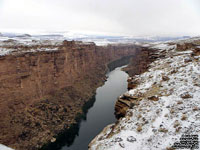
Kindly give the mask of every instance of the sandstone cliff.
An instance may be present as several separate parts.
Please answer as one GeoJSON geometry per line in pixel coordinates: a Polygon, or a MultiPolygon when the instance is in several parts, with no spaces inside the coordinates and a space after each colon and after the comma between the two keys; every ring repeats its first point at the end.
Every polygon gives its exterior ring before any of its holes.
{"type": "MultiPolygon", "coordinates": [[[[126,71],[129,75],[130,77],[128,80],[128,90],[130,90],[136,88],[139,83],[139,81],[134,77],[137,75],[139,75],[147,71],[149,67],[149,64],[159,58],[164,58],[165,56],[165,55],[164,51],[160,52],[159,51],[159,50],[155,48],[143,47],[142,47],[140,51],[137,51],[136,55],[133,56],[131,61],[127,67],[122,70],[126,71]]],[[[137,95],[133,97],[125,94],[123,96],[119,97],[116,103],[115,108],[115,114],[117,118],[124,117],[125,115],[127,110],[134,105],[138,105],[138,101],[134,101],[138,99],[137,95]],[[134,100],[133,103],[130,103],[131,100],[134,100]]]]}
{"type": "Polygon", "coordinates": [[[9,41],[2,46],[1,47],[4,55],[0,56],[0,123],[0,143],[9,146],[18,150],[34,150],[40,148],[45,143],[51,141],[55,141],[55,137],[59,132],[69,128],[71,124],[76,122],[75,118],[78,113],[82,113],[82,107],[87,100],[94,94],[96,88],[101,85],[105,79],[106,65],[108,63],[126,56],[134,55],[136,51],[140,51],[140,47],[132,45],[120,45],[103,47],[99,47],[92,43],[71,42],[65,41],[59,44],[37,44],[32,45],[16,44],[14,46],[11,44],[6,44],[14,41],[9,41]]]}

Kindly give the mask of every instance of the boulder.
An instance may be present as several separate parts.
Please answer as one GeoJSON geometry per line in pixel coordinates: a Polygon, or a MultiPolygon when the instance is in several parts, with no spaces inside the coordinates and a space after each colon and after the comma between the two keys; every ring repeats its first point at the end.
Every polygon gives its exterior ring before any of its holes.
{"type": "Polygon", "coordinates": [[[148,99],[154,101],[158,101],[159,99],[159,97],[157,96],[152,96],[148,97],[148,99]]]}

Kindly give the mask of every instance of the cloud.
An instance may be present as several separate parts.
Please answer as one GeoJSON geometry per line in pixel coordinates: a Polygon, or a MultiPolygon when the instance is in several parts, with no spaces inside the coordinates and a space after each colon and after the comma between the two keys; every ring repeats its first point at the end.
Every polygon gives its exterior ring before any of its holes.
{"type": "Polygon", "coordinates": [[[0,18],[1,22],[0,26],[0,30],[4,28],[11,29],[11,28],[22,29],[33,29],[56,30],[77,30],[99,32],[111,34],[130,35],[136,36],[140,35],[193,35],[200,34],[200,12],[199,10],[200,4],[199,0],[138,0],[72,0],[23,0],[3,0],[4,4],[0,8],[0,18]]]}

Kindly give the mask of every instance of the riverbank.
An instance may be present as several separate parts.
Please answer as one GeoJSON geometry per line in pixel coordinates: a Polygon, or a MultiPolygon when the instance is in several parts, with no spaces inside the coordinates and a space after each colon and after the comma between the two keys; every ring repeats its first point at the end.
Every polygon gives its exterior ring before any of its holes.
{"type": "Polygon", "coordinates": [[[89,145],[89,150],[118,149],[124,149],[128,150],[139,149],[143,150],[152,149],[165,149],[170,150],[175,148],[180,142],[181,135],[199,135],[200,127],[199,113],[200,107],[199,98],[200,100],[200,87],[198,83],[200,82],[200,64],[200,50],[198,47],[200,39],[190,39],[183,41],[178,41],[167,43],[160,43],[148,47],[159,50],[154,55],[158,56],[157,59],[148,66],[148,70],[140,75],[136,75],[130,78],[129,79],[129,91],[119,97],[115,107],[117,115],[119,119],[117,123],[105,127],[103,131],[93,139],[89,145]]]}

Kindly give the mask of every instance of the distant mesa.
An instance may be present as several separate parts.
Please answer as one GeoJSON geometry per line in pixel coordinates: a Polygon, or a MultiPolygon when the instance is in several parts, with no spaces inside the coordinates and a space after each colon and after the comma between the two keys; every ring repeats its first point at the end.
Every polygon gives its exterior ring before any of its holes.
{"type": "Polygon", "coordinates": [[[9,39],[2,42],[7,43],[12,43],[18,41],[13,39],[9,39]]]}
{"type": "Polygon", "coordinates": [[[20,35],[15,36],[17,37],[31,37],[31,35],[27,34],[24,34],[20,35]]]}
{"type": "Polygon", "coordinates": [[[47,37],[63,37],[63,35],[57,34],[43,34],[45,35],[40,35],[38,36],[47,37]]]}
{"type": "Polygon", "coordinates": [[[75,45],[75,41],[74,40],[70,41],[64,40],[63,43],[63,45],[73,47],[71,46],[75,45]]]}
{"type": "Polygon", "coordinates": [[[181,38],[191,38],[191,36],[184,36],[181,38]]]}

